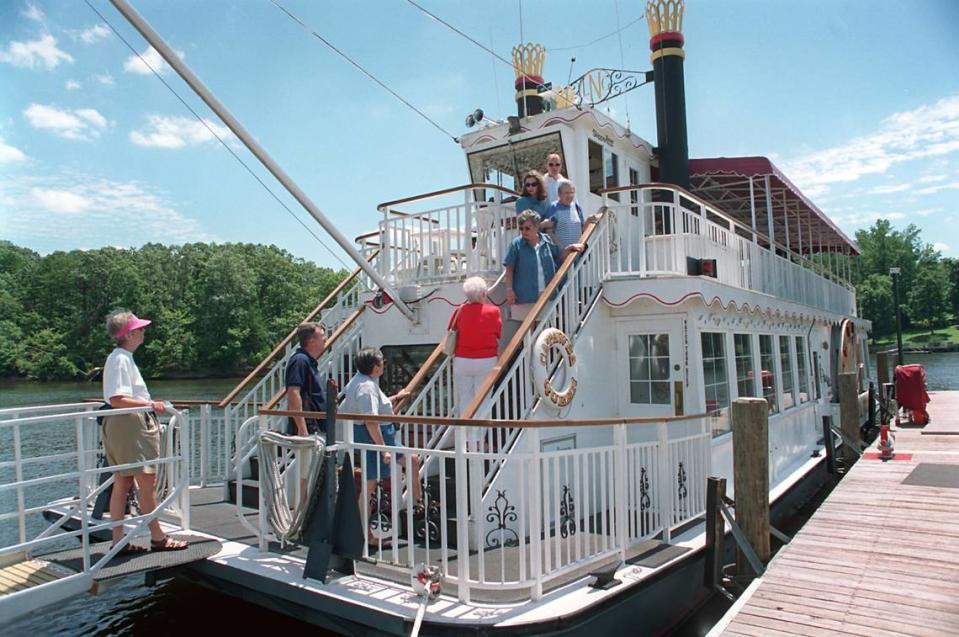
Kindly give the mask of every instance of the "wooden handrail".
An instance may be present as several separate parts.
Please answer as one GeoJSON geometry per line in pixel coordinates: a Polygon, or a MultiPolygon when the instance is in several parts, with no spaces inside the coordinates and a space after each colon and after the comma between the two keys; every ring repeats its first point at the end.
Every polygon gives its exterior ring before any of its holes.
{"type": "MultiPolygon", "coordinates": [[[[650,417],[578,419],[516,420],[506,420],[440,417],[436,416],[390,415],[377,415],[342,412],[336,412],[337,420],[346,420],[370,422],[394,422],[420,424],[504,428],[542,428],[560,426],[602,426],[622,424],[626,425],[666,423],[693,420],[708,417],[709,413],[662,417],[650,417]]],[[[299,416],[323,420],[326,416],[325,412],[298,411],[267,409],[259,411],[261,415],[275,416],[299,416]]]]}
{"type": "MultiPolygon", "coordinates": [[[[508,188],[493,184],[483,183],[475,184],[471,183],[418,195],[392,201],[382,203],[377,206],[377,211],[384,212],[384,208],[411,202],[430,198],[462,190],[485,189],[489,189],[498,190],[505,193],[516,196],[520,196],[520,193],[508,188]]],[[[397,214],[403,216],[411,216],[407,213],[403,213],[399,211],[389,211],[393,214],[397,214]]]]}
{"type": "MultiPolygon", "coordinates": [[[[765,234],[761,232],[743,224],[717,208],[714,204],[708,202],[678,185],[656,182],[642,184],[635,184],[611,188],[599,189],[598,194],[619,193],[634,190],[654,189],[673,190],[698,204],[711,209],[713,213],[718,215],[743,231],[754,235],[774,248],[778,247],[788,254],[794,255],[807,263],[821,274],[831,275],[824,278],[835,278],[837,283],[847,283],[835,274],[830,272],[826,268],[779,242],[771,239],[765,234]]],[[[618,202],[614,205],[622,207],[642,206],[642,202],[618,202]]],[[[651,203],[670,204],[673,202],[648,202],[651,203]]]]}
{"type": "MultiPolygon", "coordinates": [[[[263,370],[276,356],[279,352],[283,351],[289,342],[295,337],[298,328],[294,328],[232,391],[218,403],[217,407],[222,408],[226,407],[246,385],[260,374],[263,370]]],[[[333,299],[351,282],[357,277],[362,269],[358,268],[345,279],[338,284],[317,307],[312,310],[300,323],[309,322],[333,299]]],[[[368,263],[377,256],[380,250],[376,249],[367,259],[368,263]]]]}
{"type": "MultiPolygon", "coordinates": [[[[567,255],[564,261],[521,324],[507,346],[499,356],[493,368],[487,375],[472,401],[462,414],[463,418],[471,419],[488,394],[506,371],[507,366],[521,345],[526,334],[531,330],[539,315],[547,303],[551,302],[551,297],[571,268],[579,253],[574,252],[567,255]]],[[[589,225],[579,240],[587,246],[594,231],[606,218],[607,213],[603,212],[600,220],[596,223],[589,225]]]]}
{"type": "MultiPolygon", "coordinates": [[[[344,320],[334,332],[327,340],[323,350],[321,351],[320,356],[326,353],[332,346],[335,342],[355,321],[366,308],[365,304],[359,306],[348,318],[344,320]]],[[[265,409],[272,409],[282,399],[286,392],[285,386],[275,394],[267,403],[265,409]]]]}

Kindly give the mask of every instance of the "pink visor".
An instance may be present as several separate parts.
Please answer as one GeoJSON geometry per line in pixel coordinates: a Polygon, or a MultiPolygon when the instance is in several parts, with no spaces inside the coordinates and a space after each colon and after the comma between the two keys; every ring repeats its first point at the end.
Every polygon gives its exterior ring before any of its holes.
{"type": "Polygon", "coordinates": [[[124,327],[113,337],[117,340],[121,340],[127,336],[130,332],[147,326],[151,324],[150,320],[138,318],[136,315],[132,314],[131,315],[124,327]]]}

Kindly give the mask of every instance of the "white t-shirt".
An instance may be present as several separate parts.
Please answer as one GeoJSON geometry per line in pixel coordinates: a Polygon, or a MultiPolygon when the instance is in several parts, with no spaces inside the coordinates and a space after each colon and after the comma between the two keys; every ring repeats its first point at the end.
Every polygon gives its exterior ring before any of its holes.
{"type": "Polygon", "coordinates": [[[152,400],[138,367],[134,361],[132,352],[118,346],[110,354],[103,368],[103,396],[105,401],[109,403],[111,398],[115,396],[124,396],[140,400],[152,400]]]}
{"type": "Polygon", "coordinates": [[[379,386],[378,380],[358,372],[348,383],[344,390],[344,398],[338,410],[345,413],[369,414],[374,415],[393,415],[392,403],[379,386]]]}

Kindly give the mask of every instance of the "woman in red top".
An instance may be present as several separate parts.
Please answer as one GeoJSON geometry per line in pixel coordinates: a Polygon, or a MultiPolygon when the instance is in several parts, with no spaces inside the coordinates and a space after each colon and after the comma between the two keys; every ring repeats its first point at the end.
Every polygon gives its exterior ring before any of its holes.
{"type": "Polygon", "coordinates": [[[471,277],[464,282],[463,288],[467,301],[455,311],[450,321],[449,328],[456,327],[458,331],[453,369],[454,384],[456,395],[456,412],[461,416],[475,396],[486,376],[496,363],[498,352],[498,344],[502,329],[502,321],[499,308],[489,303],[487,296],[487,284],[482,277],[471,277]]]}

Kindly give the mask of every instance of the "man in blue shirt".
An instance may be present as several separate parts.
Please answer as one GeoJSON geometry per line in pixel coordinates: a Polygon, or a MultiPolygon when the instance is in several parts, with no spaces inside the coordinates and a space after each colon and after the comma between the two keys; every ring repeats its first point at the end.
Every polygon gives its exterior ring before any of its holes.
{"type": "Polygon", "coordinates": [[[527,209],[516,218],[522,235],[513,240],[504,261],[506,267],[505,280],[507,291],[507,303],[511,306],[510,313],[512,319],[522,321],[532,308],[557,271],[564,258],[571,252],[583,252],[583,245],[574,243],[567,246],[562,250],[544,234],[539,231],[540,217],[538,213],[527,209]]]}
{"type": "MultiPolygon", "coordinates": [[[[296,335],[301,347],[289,358],[286,370],[287,407],[293,411],[325,411],[324,380],[319,372],[317,360],[324,350],[326,343],[325,331],[319,323],[308,322],[298,326],[296,335]]],[[[288,435],[304,436],[319,433],[325,433],[324,424],[317,419],[298,416],[290,418],[288,425],[288,435]]]]}
{"type": "Polygon", "coordinates": [[[541,229],[554,231],[558,243],[560,247],[576,243],[580,237],[585,226],[598,220],[598,214],[585,218],[581,207],[575,200],[575,187],[570,181],[565,181],[559,184],[559,199],[551,204],[543,218],[541,229]]]}

